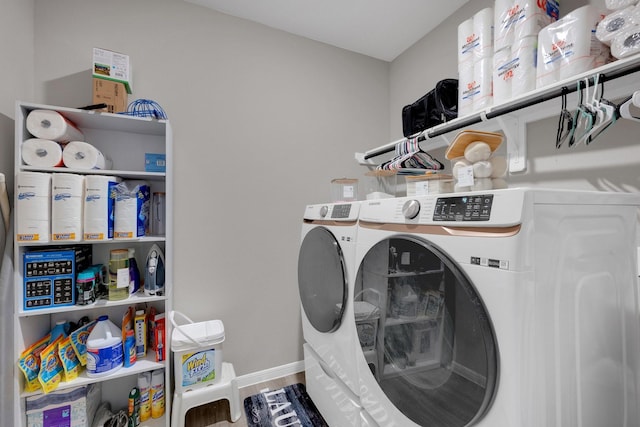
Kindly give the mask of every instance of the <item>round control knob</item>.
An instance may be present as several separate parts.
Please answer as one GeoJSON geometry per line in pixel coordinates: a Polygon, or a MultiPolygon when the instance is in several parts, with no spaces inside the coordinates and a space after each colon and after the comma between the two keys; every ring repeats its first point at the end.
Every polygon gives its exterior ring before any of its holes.
{"type": "Polygon", "coordinates": [[[320,216],[324,218],[328,213],[328,207],[325,205],[320,208],[320,216]]]}
{"type": "Polygon", "coordinates": [[[405,202],[402,208],[402,212],[405,218],[410,219],[412,219],[416,217],[420,211],[420,203],[416,200],[410,200],[406,202],[405,202]]]}

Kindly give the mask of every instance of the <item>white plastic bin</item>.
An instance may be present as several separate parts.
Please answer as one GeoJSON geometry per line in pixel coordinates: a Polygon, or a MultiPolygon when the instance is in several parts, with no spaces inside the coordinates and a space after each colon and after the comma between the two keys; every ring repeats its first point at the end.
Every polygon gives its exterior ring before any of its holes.
{"type": "Polygon", "coordinates": [[[169,318],[173,326],[171,341],[171,349],[174,355],[175,388],[178,393],[203,387],[218,382],[222,374],[222,363],[223,359],[222,344],[225,338],[223,322],[219,320],[213,320],[195,323],[185,315],[177,311],[171,311],[169,318]],[[177,315],[190,323],[178,325],[174,318],[177,315]]]}

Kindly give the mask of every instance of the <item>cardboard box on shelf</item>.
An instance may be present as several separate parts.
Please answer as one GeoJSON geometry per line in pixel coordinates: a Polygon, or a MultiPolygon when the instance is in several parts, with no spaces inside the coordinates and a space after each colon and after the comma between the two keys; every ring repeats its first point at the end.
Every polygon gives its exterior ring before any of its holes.
{"type": "Polygon", "coordinates": [[[105,103],[108,107],[102,110],[112,113],[116,113],[126,111],[128,102],[127,101],[127,93],[123,83],[97,78],[93,78],[92,84],[93,88],[93,96],[92,100],[93,104],[105,103]]]}
{"type": "Polygon", "coordinates": [[[100,48],[93,48],[93,54],[92,69],[93,77],[122,83],[127,93],[132,94],[131,83],[131,68],[128,54],[127,55],[100,48]]]}

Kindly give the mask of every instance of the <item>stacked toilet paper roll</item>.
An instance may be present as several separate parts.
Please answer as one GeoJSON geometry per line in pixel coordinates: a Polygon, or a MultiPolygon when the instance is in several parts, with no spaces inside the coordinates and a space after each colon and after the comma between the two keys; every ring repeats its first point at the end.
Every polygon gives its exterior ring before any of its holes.
{"type": "Polygon", "coordinates": [[[493,79],[494,103],[499,103],[504,102],[530,91],[536,89],[536,68],[537,46],[537,36],[531,37],[524,37],[515,41],[513,45],[496,52],[493,59],[493,79]]]}
{"type": "Polygon", "coordinates": [[[55,173],[52,175],[51,218],[51,239],[54,241],[80,241],[83,237],[82,227],[83,223],[84,176],[80,175],[63,173],[55,173]]]}
{"type": "Polygon", "coordinates": [[[65,145],[62,153],[63,161],[66,167],[80,170],[103,169],[107,168],[104,155],[96,148],[91,144],[81,141],[71,141],[65,145]]]}
{"type": "Polygon", "coordinates": [[[31,138],[22,142],[20,150],[23,163],[29,166],[42,167],[56,167],[63,166],[62,153],[63,149],[59,142],[51,140],[36,138],[31,138]]]}
{"type": "Polygon", "coordinates": [[[149,229],[150,199],[150,186],[146,181],[131,180],[119,183],[115,188],[114,230],[114,239],[127,239],[143,237],[148,233],[149,229]]]}
{"type": "Polygon", "coordinates": [[[465,21],[458,26],[458,78],[459,82],[458,99],[458,113],[459,117],[481,110],[491,105],[492,101],[492,81],[493,31],[493,8],[485,8],[476,13],[473,17],[465,21]]]}
{"type": "Polygon", "coordinates": [[[84,200],[83,209],[83,221],[84,239],[94,241],[113,239],[114,234],[114,223],[115,189],[116,185],[121,182],[121,178],[112,176],[92,175],[86,175],[85,180],[84,200]]]}
{"type": "Polygon", "coordinates": [[[538,65],[536,81],[536,87],[542,87],[587,71],[605,63],[609,55],[609,48],[592,35],[596,34],[596,29],[602,17],[601,11],[595,6],[587,5],[573,11],[556,22],[551,24],[540,31],[538,41],[538,65]]]}
{"type": "Polygon", "coordinates": [[[57,111],[40,109],[30,111],[26,119],[26,125],[27,129],[34,137],[42,139],[60,142],[67,142],[73,140],[83,140],[84,136],[77,126],[57,111]]]}
{"type": "Polygon", "coordinates": [[[16,210],[21,213],[16,218],[16,240],[20,242],[49,242],[50,238],[50,212],[51,190],[51,175],[46,173],[32,172],[18,172],[16,179],[16,210]]]}

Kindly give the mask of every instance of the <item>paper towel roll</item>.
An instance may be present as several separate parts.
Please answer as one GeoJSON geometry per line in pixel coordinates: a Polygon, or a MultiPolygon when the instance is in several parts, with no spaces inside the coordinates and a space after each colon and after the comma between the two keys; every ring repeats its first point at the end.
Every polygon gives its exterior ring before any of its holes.
{"type": "Polygon", "coordinates": [[[514,0],[496,0],[494,3],[494,51],[496,52],[511,46],[514,40],[514,30],[512,9],[514,4],[514,0]]]}
{"type": "Polygon", "coordinates": [[[616,36],[613,41],[611,47],[611,52],[614,57],[619,59],[627,57],[640,52],[640,25],[634,25],[616,36]]]}
{"type": "Polygon", "coordinates": [[[617,11],[616,11],[604,17],[602,21],[597,25],[596,32],[596,37],[602,42],[608,45],[610,45],[614,38],[623,31],[634,25],[633,13],[637,7],[631,6],[617,11]]]}
{"type": "Polygon", "coordinates": [[[16,179],[16,187],[17,195],[16,210],[21,214],[16,216],[16,240],[20,242],[49,242],[50,238],[50,211],[51,189],[51,175],[46,173],[30,172],[18,172],[16,179]]]}
{"type": "Polygon", "coordinates": [[[115,195],[115,187],[122,179],[113,176],[87,175],[85,179],[83,214],[84,219],[83,223],[84,235],[84,240],[105,240],[112,239],[114,234],[114,217],[115,195]]]}
{"type": "Polygon", "coordinates": [[[560,61],[562,57],[561,52],[555,45],[554,39],[556,24],[551,24],[540,31],[538,38],[538,43],[536,75],[536,87],[539,88],[556,83],[559,79],[559,69],[560,61]]]}
{"type": "Polygon", "coordinates": [[[515,62],[512,56],[510,46],[495,53],[493,63],[493,91],[494,103],[497,104],[508,101],[511,97],[511,88],[515,62]]]}
{"type": "Polygon", "coordinates": [[[476,13],[473,17],[473,32],[478,38],[478,43],[475,49],[474,54],[476,60],[487,58],[491,58],[493,54],[493,41],[494,37],[493,32],[493,8],[485,8],[476,13]]]}
{"type": "Polygon", "coordinates": [[[474,64],[474,79],[476,86],[475,94],[473,96],[473,111],[476,112],[484,109],[492,105],[493,95],[492,87],[493,63],[493,58],[486,58],[478,60],[474,64]]]}
{"type": "Polygon", "coordinates": [[[596,6],[588,5],[577,9],[552,25],[556,28],[554,39],[561,52],[562,59],[559,68],[559,79],[563,80],[592,69],[595,63],[595,57],[602,55],[606,48],[595,36],[596,29],[601,17],[600,12],[596,6]]]}
{"type": "Polygon", "coordinates": [[[516,97],[530,91],[535,90],[536,86],[537,47],[538,37],[534,36],[532,37],[525,37],[517,40],[512,49],[512,57],[514,58],[515,64],[511,86],[511,96],[516,97]]]}
{"type": "Polygon", "coordinates": [[[473,61],[473,52],[478,43],[478,37],[474,33],[473,19],[471,18],[463,22],[458,27],[457,37],[458,43],[458,63],[463,63],[466,61],[473,61]]]}
{"type": "Polygon", "coordinates": [[[63,148],[63,163],[69,168],[82,170],[99,169],[105,169],[106,165],[105,159],[102,153],[96,148],[90,144],[80,141],[71,141],[63,148]]]}
{"type": "Polygon", "coordinates": [[[127,239],[143,237],[148,233],[149,224],[150,202],[150,186],[144,181],[125,181],[118,184],[115,188],[114,230],[114,239],[127,239]]]}
{"type": "Polygon", "coordinates": [[[36,109],[31,111],[26,118],[26,125],[27,129],[34,137],[44,139],[53,140],[59,142],[65,142],[73,140],[83,140],[84,136],[77,126],[58,112],[51,110],[36,109]]]}
{"type": "Polygon", "coordinates": [[[63,173],[53,173],[52,178],[51,217],[51,239],[54,241],[80,241],[83,237],[82,229],[83,221],[84,176],[80,175],[63,173]]]}
{"type": "Polygon", "coordinates": [[[467,62],[461,66],[459,64],[458,77],[459,82],[458,87],[458,117],[463,117],[472,113],[473,109],[474,79],[474,72],[473,63],[467,62]]]}
{"type": "Polygon", "coordinates": [[[513,8],[517,11],[514,20],[514,42],[524,37],[537,36],[540,30],[550,24],[552,21],[538,0],[516,0],[513,8]]]}
{"type": "Polygon", "coordinates": [[[63,166],[62,155],[62,147],[59,143],[55,141],[37,138],[26,139],[22,144],[20,148],[22,160],[26,165],[38,167],[54,167],[63,166]]]}

